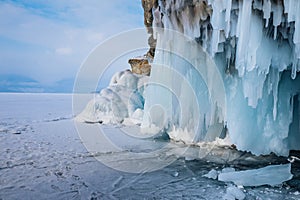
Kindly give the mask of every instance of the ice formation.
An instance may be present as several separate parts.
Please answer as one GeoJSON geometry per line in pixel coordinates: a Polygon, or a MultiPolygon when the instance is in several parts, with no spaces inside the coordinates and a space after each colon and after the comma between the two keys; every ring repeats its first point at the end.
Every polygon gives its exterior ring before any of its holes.
{"type": "Polygon", "coordinates": [[[232,182],[236,185],[240,187],[241,186],[256,186],[267,185],[274,186],[279,185],[286,181],[290,180],[293,176],[291,173],[291,163],[287,164],[277,165],[270,165],[262,168],[256,169],[237,171],[233,168],[225,168],[220,171],[215,171],[217,170],[213,169],[203,176],[204,177],[212,179],[218,179],[219,181],[228,182],[226,183],[232,182]]]}
{"type": "Polygon", "coordinates": [[[122,123],[125,119],[130,118],[131,123],[139,123],[142,119],[143,115],[144,103],[144,87],[148,80],[148,76],[144,76],[135,74],[128,70],[116,73],[112,78],[110,83],[108,87],[104,89],[91,100],[86,107],[83,112],[76,117],[77,121],[94,123],[98,122],[107,124],[108,123],[122,123]]]}
{"type": "Polygon", "coordinates": [[[226,193],[223,198],[225,200],[241,200],[245,199],[246,195],[238,188],[234,186],[230,186],[226,189],[226,193]]]}
{"type": "Polygon", "coordinates": [[[275,186],[281,184],[285,181],[291,180],[293,176],[291,173],[291,164],[289,163],[290,164],[278,165],[272,165],[265,167],[257,169],[241,171],[227,172],[223,172],[219,174],[218,179],[219,181],[230,182],[234,182],[236,185],[241,186],[255,186],[268,185],[275,186]]]}
{"type": "Polygon", "coordinates": [[[207,173],[208,174],[206,174],[202,176],[208,178],[213,179],[217,179],[218,175],[218,172],[214,169],[212,169],[212,170],[207,173]]]}
{"type": "Polygon", "coordinates": [[[168,132],[171,138],[189,143],[196,143],[200,141],[211,140],[219,135],[213,135],[225,126],[228,130],[232,144],[236,144],[238,149],[250,151],[256,154],[266,154],[273,152],[279,155],[288,155],[289,149],[300,149],[300,77],[296,75],[300,70],[300,0],[280,0],[276,1],[266,0],[200,0],[196,1],[174,0],[158,0],[158,7],[153,8],[153,21],[154,36],[157,41],[155,57],[152,66],[150,81],[157,83],[147,87],[146,92],[145,112],[142,126],[146,133],[152,126],[159,130],[168,132]],[[213,70],[214,64],[218,67],[225,90],[225,102],[221,101],[222,86],[218,87],[218,74],[213,70]],[[179,33],[183,33],[186,37],[180,38],[179,33]]]}

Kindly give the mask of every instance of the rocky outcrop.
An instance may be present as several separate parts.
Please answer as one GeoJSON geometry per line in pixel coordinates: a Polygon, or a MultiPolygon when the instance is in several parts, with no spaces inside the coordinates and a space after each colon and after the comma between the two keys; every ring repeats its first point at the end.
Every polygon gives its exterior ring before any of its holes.
{"type": "Polygon", "coordinates": [[[146,27],[147,31],[150,35],[149,40],[148,38],[148,43],[150,47],[149,51],[146,54],[146,56],[153,59],[155,54],[155,51],[156,41],[153,36],[153,16],[152,9],[158,7],[158,0],[142,0],[142,4],[144,11],[144,24],[146,27]]]}
{"type": "Polygon", "coordinates": [[[149,62],[149,61],[153,60],[155,54],[156,40],[154,39],[153,32],[153,20],[154,22],[153,9],[159,8],[158,7],[158,0],[141,0],[143,9],[144,11],[144,24],[149,35],[148,42],[150,48],[149,49],[147,53],[142,57],[135,58],[129,59],[128,63],[131,65],[131,69],[132,73],[150,76],[151,66],[149,62]]]}
{"type": "Polygon", "coordinates": [[[150,74],[151,69],[151,65],[149,63],[148,59],[145,57],[141,57],[143,58],[137,58],[129,59],[128,63],[131,65],[131,71],[136,74],[145,75],[149,76],[150,74]]]}

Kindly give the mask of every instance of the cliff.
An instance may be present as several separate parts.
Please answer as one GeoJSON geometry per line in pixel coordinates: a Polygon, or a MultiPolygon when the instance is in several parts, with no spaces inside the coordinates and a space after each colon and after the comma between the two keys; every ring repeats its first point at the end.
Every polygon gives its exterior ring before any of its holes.
{"type": "Polygon", "coordinates": [[[300,119],[300,80],[299,76],[300,66],[300,1],[296,0],[196,0],[162,0],[152,1],[142,0],[145,13],[145,24],[149,33],[151,33],[151,42],[149,52],[155,53],[150,80],[166,87],[169,91],[157,86],[148,87],[145,108],[145,113],[149,113],[149,117],[145,114],[143,126],[146,130],[150,127],[155,126],[167,131],[172,139],[195,143],[204,140],[216,124],[223,124],[228,130],[231,141],[241,150],[248,150],[258,154],[263,154],[274,152],[280,155],[287,155],[290,149],[300,149],[300,119]],[[223,86],[218,87],[219,92],[224,85],[225,103],[212,99],[218,97],[218,92],[211,90],[217,88],[212,85],[219,75],[223,86]],[[154,105],[159,105],[163,108],[161,115],[165,116],[164,121],[150,111],[154,105]],[[195,100],[190,100],[185,96],[195,96],[195,100]],[[217,72],[211,71],[216,66],[217,72]],[[204,90],[209,95],[202,95],[204,90]],[[185,108],[177,108],[185,104],[185,108]],[[185,87],[184,81],[189,82],[185,87]],[[169,69],[162,67],[169,65],[169,69]],[[197,78],[197,73],[202,75],[197,78]],[[188,92],[188,86],[192,91],[188,92]],[[178,72],[183,78],[179,77],[178,72]]]}
{"type": "Polygon", "coordinates": [[[147,31],[150,35],[149,40],[148,38],[148,43],[150,47],[150,48],[146,55],[147,56],[151,58],[153,58],[155,53],[156,40],[154,39],[153,34],[153,15],[152,10],[157,8],[158,6],[158,0],[142,0],[142,5],[144,12],[144,24],[147,30],[147,31]]]}

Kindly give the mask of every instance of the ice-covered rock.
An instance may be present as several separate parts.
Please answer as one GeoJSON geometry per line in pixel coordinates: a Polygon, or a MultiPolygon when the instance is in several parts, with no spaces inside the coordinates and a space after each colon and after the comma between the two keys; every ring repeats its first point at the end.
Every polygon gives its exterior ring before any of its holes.
{"type": "Polygon", "coordinates": [[[144,88],[148,80],[147,76],[138,75],[133,73],[129,70],[116,73],[112,78],[110,83],[108,87],[104,89],[91,100],[86,107],[83,112],[76,117],[76,120],[84,122],[89,122],[93,123],[97,122],[104,123],[122,123],[125,118],[132,118],[132,123],[140,123],[142,119],[144,106],[144,88]]]}

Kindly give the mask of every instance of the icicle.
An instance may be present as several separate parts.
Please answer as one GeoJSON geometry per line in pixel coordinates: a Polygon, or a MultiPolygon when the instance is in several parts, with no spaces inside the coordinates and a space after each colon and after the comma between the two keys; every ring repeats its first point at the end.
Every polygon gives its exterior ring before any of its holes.
{"type": "Polygon", "coordinates": [[[277,4],[273,4],[272,6],[273,14],[273,25],[275,30],[274,31],[274,40],[276,40],[277,34],[277,27],[281,24],[282,20],[283,7],[279,3],[278,1],[277,4]]]}
{"type": "Polygon", "coordinates": [[[213,28],[212,39],[211,51],[213,56],[219,51],[220,35],[220,31],[225,29],[225,22],[223,21],[225,17],[224,14],[223,9],[224,11],[223,2],[219,1],[212,1],[212,5],[213,11],[211,19],[211,24],[213,28]]]}
{"type": "Polygon", "coordinates": [[[290,0],[284,0],[284,13],[287,14],[290,12],[290,0]]]}
{"type": "Polygon", "coordinates": [[[247,54],[246,50],[247,48],[250,36],[250,28],[252,9],[252,1],[243,1],[242,5],[240,8],[239,16],[238,21],[238,29],[237,33],[238,41],[236,57],[236,68],[239,72],[239,76],[243,76],[245,71],[246,64],[247,54]]]}
{"type": "Polygon", "coordinates": [[[292,66],[291,78],[294,79],[296,78],[297,72],[297,67],[298,61],[296,58],[292,66]]]}
{"type": "Polygon", "coordinates": [[[255,0],[253,3],[253,9],[262,10],[263,8],[263,3],[262,5],[263,1],[259,1],[255,0]]]}
{"type": "Polygon", "coordinates": [[[269,75],[269,79],[271,83],[270,82],[271,86],[271,90],[273,91],[273,120],[275,121],[277,117],[277,112],[278,96],[278,87],[280,79],[280,72],[279,74],[278,70],[274,69],[272,70],[271,71],[269,75]]]}
{"type": "Polygon", "coordinates": [[[269,0],[264,0],[263,3],[264,1],[263,6],[263,18],[267,20],[266,21],[265,27],[268,27],[269,20],[271,12],[271,1],[269,0]]]}
{"type": "Polygon", "coordinates": [[[296,69],[293,70],[295,71],[300,70],[298,67],[297,69],[298,62],[300,58],[300,1],[297,1],[297,3],[295,3],[295,7],[298,12],[297,11],[295,22],[295,30],[293,38],[293,41],[295,45],[295,61],[297,62],[293,63],[296,65],[294,65],[296,69]]]}
{"type": "Polygon", "coordinates": [[[285,13],[289,14],[288,15],[287,23],[288,22],[296,21],[295,20],[296,16],[295,16],[298,11],[296,7],[295,6],[296,2],[298,2],[298,0],[284,0],[285,13]]]}
{"type": "Polygon", "coordinates": [[[225,34],[226,38],[228,38],[230,30],[230,20],[231,22],[230,18],[231,14],[231,10],[232,0],[225,0],[226,2],[226,15],[225,19],[226,23],[226,27],[225,34]]]}

